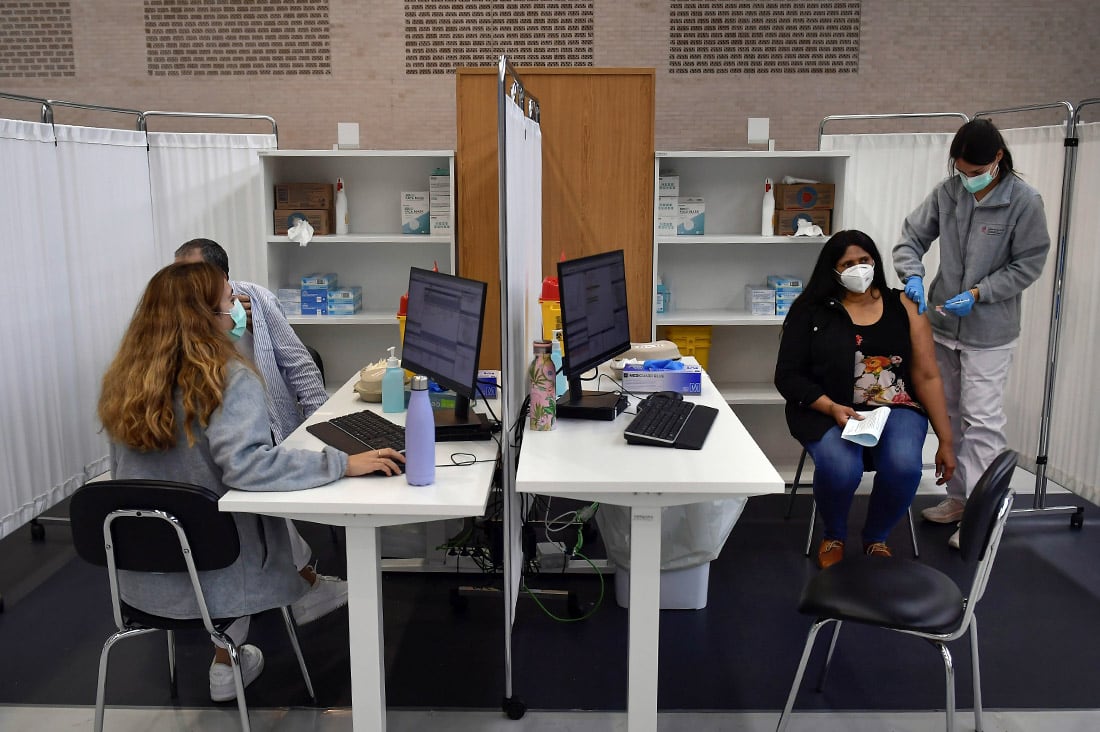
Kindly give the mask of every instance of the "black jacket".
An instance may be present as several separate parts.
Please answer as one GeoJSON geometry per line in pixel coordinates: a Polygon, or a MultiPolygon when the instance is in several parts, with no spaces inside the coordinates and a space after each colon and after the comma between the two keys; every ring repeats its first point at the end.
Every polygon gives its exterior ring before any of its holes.
{"type": "MultiPolygon", "coordinates": [[[[786,401],[785,413],[790,433],[803,445],[820,439],[836,422],[832,417],[810,408],[811,404],[824,394],[838,404],[853,406],[855,351],[855,327],[840,301],[832,297],[817,307],[792,309],[784,324],[775,372],[774,384],[786,401]]],[[[886,290],[883,295],[885,308],[898,308],[901,312],[902,322],[908,323],[908,315],[899,299],[900,290],[886,290]]]]}

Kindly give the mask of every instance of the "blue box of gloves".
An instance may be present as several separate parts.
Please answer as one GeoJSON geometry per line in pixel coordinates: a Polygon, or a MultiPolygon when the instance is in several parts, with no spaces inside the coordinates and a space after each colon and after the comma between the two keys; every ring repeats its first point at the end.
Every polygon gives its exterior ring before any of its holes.
{"type": "Polygon", "coordinates": [[[629,392],[647,392],[670,391],[686,394],[699,394],[701,390],[701,382],[702,368],[696,364],[689,364],[678,361],[647,361],[643,363],[628,363],[624,365],[622,375],[622,387],[629,392]]]}

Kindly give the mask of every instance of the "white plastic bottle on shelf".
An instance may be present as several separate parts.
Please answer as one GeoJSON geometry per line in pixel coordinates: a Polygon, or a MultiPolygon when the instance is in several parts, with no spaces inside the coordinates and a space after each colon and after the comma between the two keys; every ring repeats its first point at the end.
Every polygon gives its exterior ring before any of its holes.
{"type": "Polygon", "coordinates": [[[336,183],[335,204],[335,233],[338,235],[345,235],[349,233],[349,219],[347,199],[343,181],[342,178],[338,178],[336,183]]]}
{"type": "Polygon", "coordinates": [[[428,376],[414,375],[411,384],[411,394],[405,426],[405,472],[407,483],[414,486],[430,485],[435,481],[435,431],[434,418],[428,394],[428,376]]]}
{"type": "Polygon", "coordinates": [[[404,374],[394,353],[396,347],[388,347],[389,355],[386,363],[387,367],[382,378],[382,401],[384,413],[394,413],[404,411],[405,407],[404,400],[404,374]]]}
{"type": "Polygon", "coordinates": [[[765,178],[765,190],[763,200],[761,219],[761,236],[772,236],[775,234],[773,222],[775,210],[775,200],[772,181],[770,178],[765,178]]]}

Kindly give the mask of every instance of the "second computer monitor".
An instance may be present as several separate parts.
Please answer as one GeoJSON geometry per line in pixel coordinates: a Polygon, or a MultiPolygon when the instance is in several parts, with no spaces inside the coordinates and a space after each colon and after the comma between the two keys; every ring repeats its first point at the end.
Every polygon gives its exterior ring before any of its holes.
{"type": "Polygon", "coordinates": [[[558,263],[558,269],[563,345],[563,371],[569,383],[568,397],[558,400],[558,416],[596,419],[612,419],[621,411],[622,401],[618,392],[584,392],[581,387],[580,375],[631,348],[624,257],[622,249],[558,263]]]}

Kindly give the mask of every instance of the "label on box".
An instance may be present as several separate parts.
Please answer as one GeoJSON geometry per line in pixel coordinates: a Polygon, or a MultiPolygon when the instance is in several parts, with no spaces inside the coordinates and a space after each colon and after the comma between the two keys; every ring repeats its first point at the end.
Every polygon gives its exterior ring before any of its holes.
{"type": "Polygon", "coordinates": [[[761,302],[774,304],[775,300],[775,290],[767,287],[766,285],[746,285],[745,290],[747,304],[761,302]]]}
{"type": "Polygon", "coordinates": [[[314,288],[333,289],[337,287],[337,273],[312,273],[302,276],[300,285],[303,289],[310,288],[314,288]]]}
{"type": "Polygon", "coordinates": [[[679,175],[660,175],[658,185],[658,195],[662,197],[675,197],[679,196],[679,175]]]}
{"type": "Polygon", "coordinates": [[[628,363],[623,367],[622,380],[623,390],[630,392],[646,392],[671,391],[687,394],[697,394],[701,392],[701,378],[702,370],[700,366],[695,364],[685,364],[683,370],[671,371],[646,371],[641,364],[634,364],[628,363]]]}
{"type": "Polygon", "coordinates": [[[434,174],[429,176],[429,192],[433,194],[438,193],[448,194],[451,187],[449,175],[436,175],[434,174]]]}
{"type": "Polygon", "coordinates": [[[659,218],[657,224],[657,236],[673,236],[677,234],[678,218],[659,218]]]}
{"type": "Polygon", "coordinates": [[[772,289],[789,288],[803,288],[803,283],[801,279],[790,275],[767,275],[767,286],[772,289]]]}
{"type": "Polygon", "coordinates": [[[332,289],[328,292],[328,297],[331,302],[348,302],[362,299],[362,286],[346,286],[332,289]]]}
{"type": "Polygon", "coordinates": [[[361,310],[361,300],[350,302],[334,302],[330,300],[328,304],[328,315],[353,315],[361,310]]]}
{"type": "Polygon", "coordinates": [[[775,315],[781,316],[785,316],[788,314],[790,307],[790,303],[777,303],[775,310],[775,315]]]}
{"type": "Polygon", "coordinates": [[[775,314],[777,305],[773,302],[753,302],[749,304],[749,313],[754,316],[759,315],[771,315],[775,314]]]}
{"type": "Polygon", "coordinates": [[[294,288],[279,288],[277,292],[277,296],[280,301],[287,301],[300,302],[301,298],[301,293],[300,289],[294,288]]]}
{"type": "Polygon", "coordinates": [[[450,209],[450,194],[447,192],[436,193],[438,192],[431,192],[429,198],[429,208],[431,213],[449,213],[450,209]]]}
{"type": "Polygon", "coordinates": [[[304,300],[301,304],[301,315],[328,315],[328,307],[327,303],[323,304],[314,304],[304,300]]]}
{"type": "Polygon", "coordinates": [[[441,214],[431,213],[429,220],[429,231],[431,235],[446,236],[451,233],[451,221],[449,213],[441,214]]]}
{"type": "Polygon", "coordinates": [[[657,214],[659,218],[669,218],[676,219],[679,215],[679,197],[665,197],[663,196],[658,199],[657,214]]]}
{"type": "Polygon", "coordinates": [[[777,305],[781,303],[793,303],[802,293],[802,288],[779,288],[775,290],[775,301],[777,305]]]}
{"type": "Polygon", "coordinates": [[[402,234],[428,234],[430,227],[430,205],[428,192],[401,192],[402,234]]]}
{"type": "Polygon", "coordinates": [[[777,209],[796,209],[800,210],[811,209],[831,209],[834,205],[834,184],[828,183],[819,183],[815,184],[780,184],[776,186],[775,197],[777,209]]]}
{"type": "Polygon", "coordinates": [[[500,379],[500,372],[496,370],[478,370],[477,381],[479,389],[479,394],[490,399],[496,397],[498,386],[500,379]]]}

